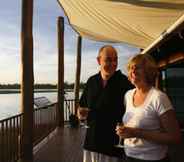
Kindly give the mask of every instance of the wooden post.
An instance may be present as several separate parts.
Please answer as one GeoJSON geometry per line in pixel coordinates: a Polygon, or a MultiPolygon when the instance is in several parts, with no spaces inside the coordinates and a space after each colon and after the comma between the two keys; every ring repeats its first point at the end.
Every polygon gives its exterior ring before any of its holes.
{"type": "Polygon", "coordinates": [[[77,110],[79,98],[80,79],[81,67],[81,54],[82,40],[81,36],[78,36],[77,49],[77,60],[76,75],[75,84],[74,88],[75,98],[75,114],[77,114],[77,110]]]}
{"type": "Polygon", "coordinates": [[[58,35],[58,93],[57,97],[58,103],[57,110],[58,114],[57,112],[58,127],[60,127],[64,126],[64,18],[62,17],[58,17],[57,25],[58,35]]]}
{"type": "Polygon", "coordinates": [[[22,138],[21,147],[21,155],[22,153],[21,161],[26,162],[32,162],[33,160],[33,108],[34,110],[33,103],[33,90],[34,86],[33,65],[33,40],[32,31],[33,11],[33,0],[22,0],[22,14],[21,35],[21,64],[22,68],[21,93],[21,102],[22,100],[21,110],[24,114],[23,116],[22,129],[22,133],[21,140],[22,138]]]}

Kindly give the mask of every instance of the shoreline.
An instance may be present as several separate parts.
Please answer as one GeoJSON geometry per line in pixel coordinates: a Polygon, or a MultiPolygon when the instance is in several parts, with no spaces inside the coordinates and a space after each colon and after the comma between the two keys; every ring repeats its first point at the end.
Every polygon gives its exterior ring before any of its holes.
{"type": "MultiPolygon", "coordinates": [[[[0,94],[12,94],[21,93],[21,90],[19,89],[0,89],[0,94]]],[[[36,89],[35,88],[34,93],[43,93],[47,92],[48,93],[52,93],[57,92],[57,89],[36,89]]],[[[66,94],[68,92],[73,92],[73,89],[65,89],[66,94]]]]}

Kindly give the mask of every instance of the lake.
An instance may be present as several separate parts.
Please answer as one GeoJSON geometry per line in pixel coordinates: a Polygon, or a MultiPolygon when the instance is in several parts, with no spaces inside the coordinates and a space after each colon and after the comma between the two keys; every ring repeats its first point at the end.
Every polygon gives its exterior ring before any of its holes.
{"type": "MultiPolygon", "coordinates": [[[[10,117],[13,115],[18,114],[20,111],[21,100],[21,96],[20,93],[10,93],[8,94],[0,94],[0,120],[5,118],[10,117]]],[[[57,100],[57,92],[44,92],[40,93],[34,93],[34,97],[39,97],[44,96],[48,98],[51,102],[56,102],[57,100]]],[[[73,99],[74,97],[74,93],[72,92],[67,92],[65,96],[68,99],[73,99]]]]}
{"type": "MultiPolygon", "coordinates": [[[[21,103],[20,93],[9,93],[7,94],[0,94],[0,120],[11,116],[19,113],[20,111],[20,107],[21,103]]],[[[173,105],[176,110],[176,113],[178,117],[184,119],[184,110],[183,106],[184,104],[184,88],[179,88],[181,89],[168,89],[169,94],[173,94],[170,97],[171,100],[173,105]]],[[[48,98],[51,102],[56,102],[57,100],[57,92],[43,92],[39,93],[34,93],[34,97],[39,97],[44,96],[48,98]]],[[[74,99],[74,93],[72,92],[67,92],[65,96],[68,99],[74,99]]]]}

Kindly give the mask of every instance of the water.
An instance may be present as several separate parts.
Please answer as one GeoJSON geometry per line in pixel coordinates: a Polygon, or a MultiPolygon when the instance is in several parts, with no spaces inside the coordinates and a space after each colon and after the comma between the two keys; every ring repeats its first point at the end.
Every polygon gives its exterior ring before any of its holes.
{"type": "MultiPolygon", "coordinates": [[[[10,117],[13,115],[20,113],[21,99],[20,93],[10,93],[8,94],[0,94],[0,120],[5,118],[10,117]]],[[[174,107],[176,111],[177,116],[180,118],[184,118],[184,107],[183,109],[184,101],[184,90],[183,88],[181,89],[169,89],[169,94],[175,94],[171,96],[171,100],[174,107]]],[[[56,102],[57,100],[57,92],[43,92],[41,93],[36,93],[35,92],[34,97],[39,97],[44,96],[48,98],[51,102],[56,102]]],[[[74,93],[72,92],[67,92],[65,96],[68,99],[74,99],[74,93]]]]}
{"type": "MultiPolygon", "coordinates": [[[[6,118],[10,117],[19,113],[20,113],[21,99],[21,94],[19,93],[11,93],[7,94],[0,94],[0,120],[6,118]]],[[[35,92],[34,97],[39,97],[44,96],[48,98],[51,102],[57,102],[57,92],[44,92],[40,93],[36,93],[35,92]]],[[[68,99],[73,99],[74,97],[74,96],[73,92],[66,92],[68,93],[64,96],[68,99]]]]}

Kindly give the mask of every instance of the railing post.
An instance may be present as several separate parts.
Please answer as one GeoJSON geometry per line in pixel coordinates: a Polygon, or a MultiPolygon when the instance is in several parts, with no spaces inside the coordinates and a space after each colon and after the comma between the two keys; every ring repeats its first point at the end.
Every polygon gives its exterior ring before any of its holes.
{"type": "Polygon", "coordinates": [[[58,17],[57,23],[58,37],[58,93],[57,97],[58,103],[57,110],[58,114],[57,112],[58,117],[57,118],[58,122],[58,126],[60,127],[64,126],[64,18],[62,17],[58,17]]]}
{"type": "Polygon", "coordinates": [[[79,98],[80,79],[81,67],[81,52],[82,44],[82,40],[81,36],[78,36],[77,49],[77,62],[76,73],[76,77],[74,90],[75,96],[75,114],[77,114],[77,110],[79,98]]]}
{"type": "Polygon", "coordinates": [[[22,100],[22,104],[21,106],[23,114],[22,133],[22,140],[21,151],[22,155],[21,160],[23,162],[32,162],[33,160],[33,88],[34,83],[33,68],[33,39],[32,32],[33,12],[33,0],[22,0],[22,14],[21,35],[21,49],[22,75],[21,88],[22,100]]]}

